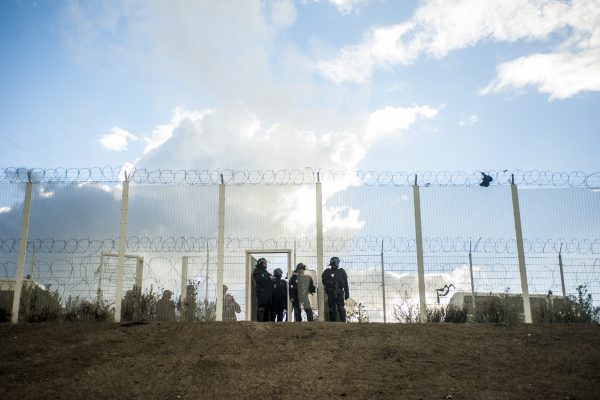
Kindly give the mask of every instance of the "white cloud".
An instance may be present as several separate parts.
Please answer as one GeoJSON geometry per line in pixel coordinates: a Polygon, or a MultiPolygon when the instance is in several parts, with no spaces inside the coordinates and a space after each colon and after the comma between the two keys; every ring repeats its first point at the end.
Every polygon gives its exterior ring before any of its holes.
{"type": "Polygon", "coordinates": [[[600,91],[600,47],[597,51],[589,51],[572,53],[537,54],[521,58],[502,64],[498,67],[497,77],[486,87],[481,90],[479,94],[497,93],[515,90],[521,91],[530,86],[535,86],[539,92],[549,94],[551,100],[568,98],[585,91],[600,91]]]}
{"type": "Polygon", "coordinates": [[[568,2],[557,0],[490,0],[485,2],[478,0],[429,0],[422,3],[409,21],[390,26],[373,28],[365,36],[361,43],[342,48],[334,57],[318,62],[315,67],[323,75],[337,84],[348,81],[361,83],[368,81],[375,71],[413,63],[420,55],[430,55],[437,58],[445,57],[449,52],[473,46],[486,41],[513,42],[521,40],[532,41],[543,41],[552,45],[553,50],[545,54],[526,56],[500,65],[498,76],[482,93],[487,93],[508,90],[512,88],[521,89],[532,84],[552,98],[566,98],[583,91],[597,91],[600,78],[598,56],[600,52],[600,0],[575,0],[568,2]],[[532,72],[536,68],[542,72],[541,77],[532,72]]]}
{"type": "Polygon", "coordinates": [[[400,107],[396,108],[388,106],[382,109],[377,110],[370,114],[366,131],[366,137],[369,142],[388,136],[396,134],[402,130],[407,130],[419,117],[426,118],[431,118],[437,115],[438,111],[436,108],[429,106],[417,106],[405,108],[400,107]]]}
{"type": "Polygon", "coordinates": [[[54,196],[54,192],[52,191],[47,191],[46,188],[42,187],[40,187],[38,191],[39,196],[46,199],[50,198],[54,196]]]}
{"type": "Polygon", "coordinates": [[[318,62],[316,67],[319,72],[337,84],[347,81],[351,81],[361,83],[367,81],[371,76],[375,68],[385,69],[397,64],[405,65],[413,62],[417,54],[414,47],[404,45],[401,40],[404,35],[409,33],[414,27],[409,22],[388,27],[376,28],[367,33],[363,41],[360,45],[349,46],[341,49],[338,55],[334,59],[318,62]]]}
{"type": "Polygon", "coordinates": [[[297,14],[296,8],[295,7],[291,0],[275,0],[271,5],[271,21],[273,25],[281,29],[290,27],[294,24],[297,14]]]}
{"type": "Polygon", "coordinates": [[[329,2],[335,6],[342,15],[347,15],[358,10],[361,6],[369,2],[371,0],[329,0],[329,2]]]}
{"type": "MultiPolygon", "coordinates": [[[[307,166],[319,167],[324,170],[353,170],[364,157],[370,147],[384,138],[407,130],[420,119],[434,118],[438,111],[432,106],[387,107],[364,116],[359,124],[352,129],[337,131],[320,131],[306,130],[292,124],[280,122],[266,124],[241,101],[227,107],[203,111],[175,110],[169,123],[159,125],[154,131],[155,138],[135,164],[136,168],[157,169],[201,169],[266,170],[303,169],[307,166]]],[[[296,191],[293,196],[280,195],[266,199],[256,192],[250,192],[244,200],[251,203],[259,197],[265,213],[284,207],[285,211],[275,215],[288,230],[305,229],[314,222],[314,201],[299,201],[296,191]]],[[[333,207],[323,209],[324,228],[342,235],[361,229],[364,225],[358,209],[333,207]]],[[[356,178],[353,173],[348,173],[345,177],[325,186],[323,194],[324,202],[336,193],[356,183],[356,178]]],[[[315,194],[308,194],[309,199],[315,194]]]]}
{"type": "Polygon", "coordinates": [[[458,122],[459,126],[464,127],[464,126],[473,125],[479,121],[478,117],[474,114],[462,119],[458,122]]]}
{"type": "Polygon", "coordinates": [[[2,206],[4,207],[0,207],[0,214],[5,213],[6,213],[10,212],[12,208],[7,206],[2,206]]]}
{"type": "MultiPolygon", "coordinates": [[[[143,154],[123,169],[137,168],[186,170],[193,169],[275,170],[303,169],[308,166],[332,170],[354,170],[373,144],[384,138],[408,130],[417,120],[434,117],[436,111],[432,106],[390,107],[372,111],[367,108],[369,94],[360,88],[351,89],[320,86],[315,82],[310,58],[288,41],[277,38],[278,32],[294,23],[297,11],[289,0],[276,2],[223,0],[218,2],[191,2],[185,7],[174,7],[161,1],[140,2],[134,7],[116,2],[106,13],[101,6],[74,4],[71,14],[76,29],[68,35],[75,38],[73,45],[78,54],[85,54],[92,60],[119,59],[119,68],[131,67],[153,76],[169,76],[212,102],[200,109],[176,108],[169,120],[156,126],[146,138],[143,154]],[[107,39],[118,36],[118,42],[107,39]]],[[[327,229],[343,230],[360,228],[360,212],[351,209],[333,210],[324,211],[327,229]]],[[[392,41],[398,27],[376,33],[378,38],[389,38],[389,44],[374,48],[373,53],[382,59],[395,52],[392,41]]],[[[280,200],[289,206],[285,218],[296,221],[311,213],[304,208],[298,209],[296,199],[280,200]]],[[[324,198],[353,184],[356,178],[349,173],[346,179],[324,189],[324,198]]],[[[125,147],[131,136],[114,135],[110,144],[113,149],[125,147]],[[113,142],[121,139],[121,147],[113,142]]],[[[266,206],[257,211],[268,213],[266,206]]]]}
{"type": "Polygon", "coordinates": [[[104,135],[100,137],[99,141],[103,147],[109,150],[118,152],[122,151],[127,150],[128,145],[129,141],[134,141],[138,140],[137,136],[121,128],[117,127],[113,127],[108,134],[104,135]]]}

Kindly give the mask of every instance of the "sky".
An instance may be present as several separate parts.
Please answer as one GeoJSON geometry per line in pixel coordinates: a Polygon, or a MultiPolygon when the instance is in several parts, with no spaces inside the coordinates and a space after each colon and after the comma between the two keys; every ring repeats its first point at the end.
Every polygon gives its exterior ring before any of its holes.
{"type": "Polygon", "coordinates": [[[4,0],[0,8],[0,167],[63,167],[126,166],[154,169],[287,169],[309,167],[343,169],[411,171],[416,170],[513,170],[598,171],[600,90],[600,0],[424,0],[420,1],[340,0],[104,1],[100,2],[4,0]]]}

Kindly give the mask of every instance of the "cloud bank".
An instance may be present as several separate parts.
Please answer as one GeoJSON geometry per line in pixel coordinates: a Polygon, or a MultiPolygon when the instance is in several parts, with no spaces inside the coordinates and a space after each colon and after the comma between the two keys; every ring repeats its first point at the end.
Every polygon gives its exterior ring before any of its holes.
{"type": "Polygon", "coordinates": [[[419,6],[411,19],[395,25],[371,28],[365,35],[361,43],[344,47],[336,55],[317,64],[317,70],[325,77],[337,84],[348,82],[363,83],[369,81],[376,71],[414,63],[418,57],[427,56],[441,59],[451,52],[488,42],[539,41],[549,46],[549,52],[526,55],[499,65],[497,75],[488,86],[481,90],[481,94],[506,92],[523,89],[528,86],[534,86],[540,92],[549,94],[550,99],[564,99],[586,91],[600,91],[600,0],[575,0],[566,2],[558,0],[494,0],[482,2],[477,0],[448,1],[444,0],[427,0],[419,6]]]}

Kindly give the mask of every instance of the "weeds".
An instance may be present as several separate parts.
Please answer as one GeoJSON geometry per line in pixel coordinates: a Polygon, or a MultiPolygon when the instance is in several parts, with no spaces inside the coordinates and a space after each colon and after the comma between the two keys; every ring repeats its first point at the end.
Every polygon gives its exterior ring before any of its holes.
{"type": "Polygon", "coordinates": [[[19,318],[21,321],[32,322],[41,322],[55,320],[59,318],[62,312],[62,309],[60,297],[57,291],[53,292],[41,288],[37,286],[24,286],[21,292],[21,298],[19,310],[19,318]]]}
{"type": "Polygon", "coordinates": [[[96,301],[91,301],[86,299],[82,299],[78,296],[74,298],[70,295],[65,304],[64,315],[65,320],[70,322],[81,321],[105,321],[110,319],[112,314],[110,309],[110,305],[106,305],[100,291],[96,301]]]}
{"type": "Polygon", "coordinates": [[[368,323],[369,321],[369,317],[366,310],[364,305],[361,303],[355,303],[351,312],[347,317],[347,321],[349,322],[368,323]]]}
{"type": "Polygon", "coordinates": [[[566,298],[554,298],[548,295],[546,301],[537,304],[533,310],[533,318],[534,322],[545,323],[591,323],[600,321],[600,307],[594,307],[591,294],[589,294],[586,285],[579,285],[576,289],[578,295],[571,295],[566,298]]]}

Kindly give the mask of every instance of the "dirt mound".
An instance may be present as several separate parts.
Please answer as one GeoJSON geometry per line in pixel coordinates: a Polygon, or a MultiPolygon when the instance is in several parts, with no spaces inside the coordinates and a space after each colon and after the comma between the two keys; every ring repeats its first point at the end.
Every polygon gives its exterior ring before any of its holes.
{"type": "Polygon", "coordinates": [[[208,323],[153,323],[144,324],[74,323],[0,325],[0,391],[2,399],[69,398],[250,399],[348,398],[431,399],[600,399],[600,327],[593,325],[541,325],[505,327],[465,324],[348,324],[330,323],[266,324],[243,322],[208,323]]]}

